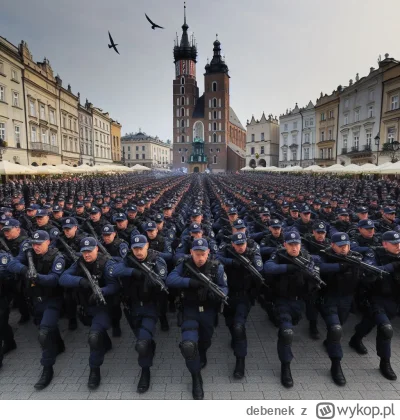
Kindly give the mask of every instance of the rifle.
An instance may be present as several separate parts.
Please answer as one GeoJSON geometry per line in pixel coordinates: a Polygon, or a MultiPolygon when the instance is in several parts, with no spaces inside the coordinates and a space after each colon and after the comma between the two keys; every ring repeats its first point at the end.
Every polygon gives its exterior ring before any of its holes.
{"type": "Polygon", "coordinates": [[[38,277],[38,274],[35,266],[34,263],[32,251],[32,248],[27,248],[26,253],[28,261],[28,269],[26,278],[28,279],[30,283],[30,287],[34,287],[36,284],[35,282],[38,277]]]}
{"type": "Polygon", "coordinates": [[[255,267],[254,267],[249,259],[243,255],[237,253],[228,247],[225,249],[236,259],[249,271],[251,275],[259,281],[262,285],[266,286],[265,281],[263,277],[260,272],[259,273],[255,267]]]}
{"type": "Polygon", "coordinates": [[[147,264],[143,262],[141,263],[136,260],[132,255],[128,255],[127,258],[130,262],[132,262],[134,266],[146,275],[154,285],[158,285],[161,289],[163,291],[168,294],[169,294],[168,290],[164,283],[160,278],[159,275],[154,272],[147,264]]]}
{"type": "Polygon", "coordinates": [[[343,255],[334,253],[330,253],[328,254],[327,250],[322,250],[321,253],[328,255],[337,259],[337,260],[345,262],[345,263],[358,265],[362,270],[371,272],[371,273],[380,276],[378,277],[383,277],[384,274],[390,274],[390,273],[377,267],[371,265],[364,262],[360,259],[355,256],[347,255],[343,255]]]}
{"type": "Polygon", "coordinates": [[[112,259],[112,257],[101,242],[100,241],[93,227],[90,222],[91,221],[86,220],[88,227],[93,236],[97,241],[97,245],[102,253],[109,259],[112,259]]]}
{"type": "Polygon", "coordinates": [[[74,262],[78,262],[79,267],[83,270],[87,279],[89,280],[92,291],[94,293],[98,300],[102,305],[106,305],[106,301],[103,295],[99,286],[96,278],[92,276],[88,269],[85,265],[66,242],[64,239],[59,236],[59,231],[55,228],[51,230],[51,234],[52,238],[55,238],[60,241],[68,255],[74,262]]]}
{"type": "Polygon", "coordinates": [[[255,224],[261,227],[264,231],[267,230],[268,230],[268,226],[265,225],[257,220],[256,219],[256,218],[250,215],[249,217],[252,219],[255,224]]]}
{"type": "Polygon", "coordinates": [[[0,243],[3,248],[7,253],[11,253],[11,252],[4,239],[5,238],[0,237],[0,243]]]}
{"type": "Polygon", "coordinates": [[[206,276],[202,273],[196,270],[192,267],[191,267],[186,261],[185,266],[189,271],[192,274],[210,290],[210,291],[221,299],[225,305],[228,305],[227,301],[228,297],[228,296],[224,294],[220,288],[215,284],[206,276]]]}
{"type": "Polygon", "coordinates": [[[30,236],[32,236],[33,231],[32,228],[32,221],[30,220],[29,219],[26,214],[22,212],[22,214],[21,215],[24,220],[26,224],[27,231],[30,236]]]}
{"type": "Polygon", "coordinates": [[[320,276],[318,267],[310,267],[310,264],[313,264],[312,261],[307,260],[305,257],[300,256],[300,255],[296,257],[292,257],[286,254],[286,252],[280,252],[278,257],[282,257],[287,260],[291,264],[296,265],[300,270],[304,272],[315,281],[317,290],[321,289],[322,286],[326,286],[326,283],[322,280],[320,276]]]}

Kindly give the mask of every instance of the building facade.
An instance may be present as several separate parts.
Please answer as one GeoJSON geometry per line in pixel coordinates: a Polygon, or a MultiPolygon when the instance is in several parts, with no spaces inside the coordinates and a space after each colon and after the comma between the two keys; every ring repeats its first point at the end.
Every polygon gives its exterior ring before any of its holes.
{"type": "Polygon", "coordinates": [[[114,163],[121,163],[122,156],[121,153],[121,128],[122,128],[121,124],[117,121],[111,120],[111,134],[110,132],[111,140],[111,149],[112,159],[114,163]]]}
{"type": "Polygon", "coordinates": [[[316,138],[315,161],[317,165],[324,167],[330,166],[336,163],[336,151],[338,135],[339,109],[340,93],[343,87],[339,86],[331,95],[323,95],[321,91],[320,98],[317,99],[315,107],[316,119],[316,138]]]}
{"type": "Polygon", "coordinates": [[[23,87],[23,65],[19,53],[18,48],[0,36],[0,150],[3,154],[3,159],[18,164],[28,164],[25,116],[25,109],[23,87]]]}
{"type": "Polygon", "coordinates": [[[245,165],[245,148],[246,136],[244,128],[230,105],[230,79],[228,67],[221,53],[221,44],[217,39],[214,44],[212,61],[205,66],[204,83],[204,93],[200,97],[196,76],[197,48],[193,35],[189,41],[185,7],[184,23],[182,27],[182,36],[180,42],[176,39],[174,50],[175,74],[173,85],[173,166],[189,172],[203,172],[207,169],[216,172],[239,169],[245,165]]]}
{"type": "Polygon", "coordinates": [[[92,104],[86,99],[85,105],[78,104],[79,130],[79,137],[80,157],[82,164],[87,164],[93,166],[94,162],[93,147],[93,129],[92,108],[92,104]]]}
{"type": "Polygon", "coordinates": [[[61,164],[60,125],[60,114],[59,91],[61,87],[59,82],[59,78],[54,77],[52,69],[49,60],[45,58],[42,62],[35,62],[26,42],[22,41],[19,46],[19,50],[24,66],[24,74],[23,78],[25,101],[25,115],[27,126],[27,136],[28,164],[35,165],[52,165],[61,164]]]}
{"type": "Polygon", "coordinates": [[[286,113],[279,117],[280,138],[279,147],[279,167],[295,166],[300,165],[300,141],[302,134],[302,117],[300,110],[296,102],[295,108],[292,110],[286,110],[286,113]]]}
{"type": "Polygon", "coordinates": [[[61,78],[57,77],[59,88],[60,127],[61,131],[62,159],[62,163],[72,166],[78,166],[81,162],[80,155],[79,132],[79,123],[78,125],[79,116],[78,111],[79,97],[73,94],[69,84],[66,90],[62,85],[61,78]]]}
{"type": "Polygon", "coordinates": [[[108,113],[99,108],[93,107],[92,108],[93,127],[94,137],[94,156],[95,164],[112,164],[111,147],[111,119],[108,113]]]}
{"type": "Polygon", "coordinates": [[[122,152],[125,157],[125,165],[129,167],[139,164],[154,169],[160,168],[169,169],[171,166],[171,144],[163,142],[157,137],[152,137],[143,132],[139,131],[138,133],[133,133],[127,134],[121,138],[122,152]]]}
{"type": "Polygon", "coordinates": [[[306,107],[300,110],[300,112],[302,119],[302,131],[301,135],[300,156],[300,166],[305,168],[315,164],[315,154],[316,132],[316,119],[315,108],[311,100],[306,107]]]}
{"type": "Polygon", "coordinates": [[[250,122],[247,120],[246,131],[247,129],[246,144],[246,165],[254,168],[257,166],[265,167],[272,166],[278,166],[279,154],[279,121],[270,114],[267,119],[263,113],[260,120],[255,120],[254,115],[250,122]]]}
{"type": "Polygon", "coordinates": [[[392,148],[393,144],[400,143],[400,63],[392,59],[391,60],[387,54],[384,61],[389,59],[393,65],[388,66],[387,70],[383,73],[383,84],[382,109],[379,144],[379,150],[382,150],[378,157],[379,161],[377,162],[380,164],[387,162],[395,161],[400,159],[400,153],[393,149],[392,148]]]}

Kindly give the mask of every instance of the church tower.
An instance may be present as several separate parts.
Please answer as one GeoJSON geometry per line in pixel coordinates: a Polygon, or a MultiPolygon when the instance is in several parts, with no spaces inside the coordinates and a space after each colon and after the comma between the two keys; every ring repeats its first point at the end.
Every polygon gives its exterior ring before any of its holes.
{"type": "Polygon", "coordinates": [[[184,21],[180,43],[177,35],[174,48],[175,78],[173,82],[173,163],[174,167],[188,167],[187,163],[189,162],[192,147],[191,142],[193,131],[192,122],[191,118],[199,96],[196,78],[196,70],[197,48],[193,34],[189,40],[188,27],[186,20],[186,4],[184,7],[184,21]]]}

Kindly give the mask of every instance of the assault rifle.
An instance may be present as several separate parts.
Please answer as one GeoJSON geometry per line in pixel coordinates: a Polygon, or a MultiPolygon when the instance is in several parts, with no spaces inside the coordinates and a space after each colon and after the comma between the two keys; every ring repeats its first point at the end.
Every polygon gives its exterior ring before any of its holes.
{"type": "Polygon", "coordinates": [[[100,250],[104,255],[110,259],[112,259],[112,257],[101,242],[100,241],[93,227],[90,222],[91,221],[86,220],[88,228],[93,236],[97,241],[97,245],[100,250]]]}
{"type": "Polygon", "coordinates": [[[390,274],[390,273],[386,271],[372,265],[368,264],[364,262],[360,259],[353,255],[344,255],[333,253],[328,253],[326,249],[320,252],[326,255],[327,255],[345,263],[352,264],[359,266],[361,270],[367,271],[380,277],[381,277],[385,274],[390,274]]]}
{"type": "Polygon", "coordinates": [[[0,243],[3,249],[4,250],[8,253],[12,253],[11,252],[4,239],[5,238],[0,237],[0,243]]]}
{"type": "Polygon", "coordinates": [[[132,264],[144,274],[145,274],[148,279],[155,285],[160,286],[161,290],[168,294],[169,294],[168,290],[164,283],[158,274],[157,274],[144,262],[138,262],[132,255],[128,255],[127,257],[128,261],[132,262],[132,264]]]}
{"type": "Polygon", "coordinates": [[[249,216],[256,225],[260,226],[263,230],[264,231],[268,230],[268,226],[264,225],[262,222],[258,221],[255,217],[251,216],[249,216]]]}
{"type": "Polygon", "coordinates": [[[241,254],[237,253],[228,247],[226,249],[235,259],[239,261],[241,265],[249,271],[251,275],[259,281],[262,285],[266,286],[265,281],[263,277],[259,271],[254,267],[252,263],[248,258],[241,254]]]}
{"type": "Polygon", "coordinates": [[[68,245],[64,239],[59,236],[60,232],[55,228],[50,231],[51,237],[58,240],[63,246],[70,259],[74,261],[74,262],[78,262],[79,267],[83,270],[87,279],[89,280],[92,291],[101,305],[106,305],[106,301],[99,286],[96,278],[92,276],[88,269],[83,262],[79,258],[69,245],[68,245]]]}
{"type": "Polygon", "coordinates": [[[33,287],[36,285],[36,281],[38,277],[38,275],[34,262],[33,257],[32,248],[27,248],[26,253],[28,261],[28,269],[26,277],[30,283],[29,287],[33,287]]]}
{"type": "Polygon", "coordinates": [[[313,262],[308,260],[304,257],[300,256],[294,257],[287,255],[286,252],[280,252],[278,257],[282,257],[292,264],[296,265],[301,271],[305,273],[314,280],[316,284],[316,288],[319,290],[322,286],[326,286],[326,283],[322,280],[320,276],[318,267],[313,266],[313,262]]]}
{"type": "Polygon", "coordinates": [[[26,229],[29,235],[32,236],[33,231],[32,229],[33,225],[31,219],[30,221],[28,217],[23,211],[21,215],[24,220],[26,224],[26,229]]]}
{"type": "Polygon", "coordinates": [[[227,301],[228,297],[228,296],[224,294],[220,288],[215,284],[206,276],[202,273],[196,270],[187,263],[185,263],[185,266],[189,271],[192,274],[202,283],[214,294],[219,297],[223,301],[225,305],[228,305],[227,301]]]}

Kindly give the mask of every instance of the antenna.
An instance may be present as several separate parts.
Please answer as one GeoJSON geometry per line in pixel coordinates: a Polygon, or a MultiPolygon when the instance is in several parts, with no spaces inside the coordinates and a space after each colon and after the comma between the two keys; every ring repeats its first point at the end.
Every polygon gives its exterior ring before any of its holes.
{"type": "Polygon", "coordinates": [[[184,24],[186,24],[186,2],[184,2],[184,24]]]}

